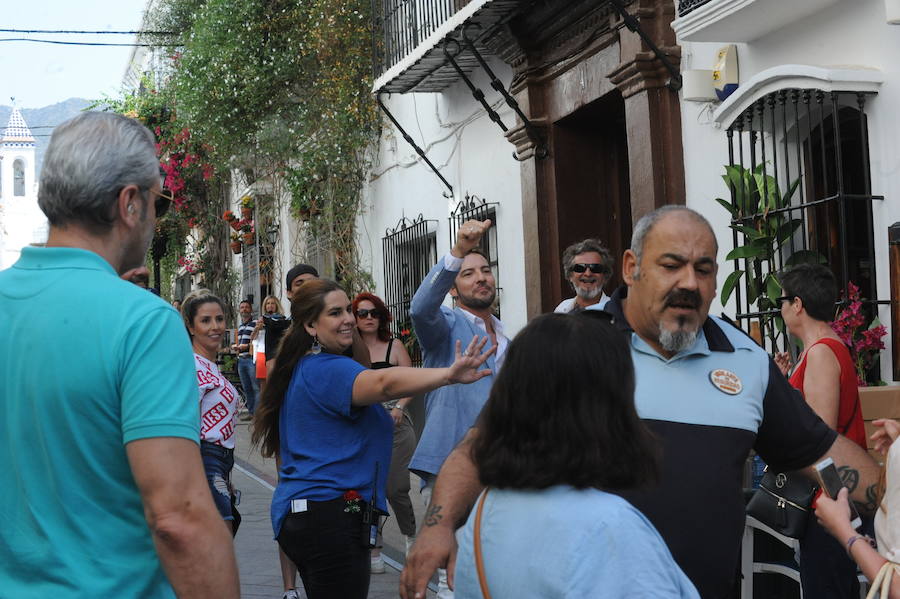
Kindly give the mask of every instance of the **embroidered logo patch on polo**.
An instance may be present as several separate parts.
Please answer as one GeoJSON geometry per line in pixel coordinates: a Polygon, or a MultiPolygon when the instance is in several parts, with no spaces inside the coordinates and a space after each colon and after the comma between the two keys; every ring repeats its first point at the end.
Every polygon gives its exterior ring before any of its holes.
{"type": "Polygon", "coordinates": [[[743,387],[741,379],[733,372],[723,369],[714,369],[709,374],[710,381],[716,388],[725,393],[731,395],[736,395],[740,393],[743,387]]]}

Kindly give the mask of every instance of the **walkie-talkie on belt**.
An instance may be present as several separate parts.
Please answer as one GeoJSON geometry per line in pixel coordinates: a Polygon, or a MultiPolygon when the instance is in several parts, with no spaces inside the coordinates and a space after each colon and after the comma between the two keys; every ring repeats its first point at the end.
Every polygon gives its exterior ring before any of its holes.
{"type": "Polygon", "coordinates": [[[376,547],[380,516],[380,511],[376,506],[378,478],[380,464],[376,460],[373,490],[371,500],[366,503],[362,512],[362,524],[363,528],[361,537],[363,542],[363,546],[371,549],[376,547]]]}

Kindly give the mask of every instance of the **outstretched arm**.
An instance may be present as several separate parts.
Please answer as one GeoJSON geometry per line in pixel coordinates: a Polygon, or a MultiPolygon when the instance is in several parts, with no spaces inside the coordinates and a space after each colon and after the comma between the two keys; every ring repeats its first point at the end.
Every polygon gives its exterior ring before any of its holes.
{"type": "Polygon", "coordinates": [[[433,573],[440,567],[446,567],[448,571],[448,582],[452,588],[457,547],[454,534],[456,529],[463,524],[472,506],[483,488],[479,481],[477,469],[471,457],[471,446],[478,435],[478,429],[473,427],[445,460],[437,478],[432,496],[414,546],[407,558],[400,582],[400,594],[403,599],[421,599],[425,597],[425,589],[433,573]]]}
{"type": "MultiPolygon", "coordinates": [[[[877,507],[877,488],[880,468],[868,453],[854,442],[839,434],[830,449],[817,462],[827,457],[832,458],[844,484],[850,494],[850,498],[855,501],[862,511],[872,513],[877,507]]],[[[813,466],[804,469],[804,473],[812,479],[816,480],[813,466]]]]}
{"type": "Polygon", "coordinates": [[[456,360],[448,368],[422,368],[398,367],[360,372],[354,381],[351,402],[354,406],[362,406],[424,393],[445,385],[458,383],[469,384],[491,374],[491,370],[478,370],[495,350],[494,346],[481,353],[489,338],[474,337],[464,353],[458,340],[456,344],[456,360]]]}

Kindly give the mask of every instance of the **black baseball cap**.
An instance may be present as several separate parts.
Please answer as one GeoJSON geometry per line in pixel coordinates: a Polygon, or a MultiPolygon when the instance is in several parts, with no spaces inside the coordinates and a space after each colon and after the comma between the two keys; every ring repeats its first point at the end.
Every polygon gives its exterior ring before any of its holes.
{"type": "Polygon", "coordinates": [[[305,264],[297,264],[288,271],[286,277],[286,289],[290,290],[293,280],[299,276],[305,274],[311,274],[318,278],[319,274],[316,268],[311,265],[305,264]]]}

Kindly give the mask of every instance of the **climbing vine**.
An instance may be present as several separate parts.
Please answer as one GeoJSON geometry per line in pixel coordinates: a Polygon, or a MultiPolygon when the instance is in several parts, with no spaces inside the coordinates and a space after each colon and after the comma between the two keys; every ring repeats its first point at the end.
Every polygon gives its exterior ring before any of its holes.
{"type": "MultiPolygon", "coordinates": [[[[171,111],[169,135],[184,133],[202,162],[218,173],[237,169],[253,178],[269,177],[284,185],[294,217],[307,223],[307,234],[334,257],[335,275],[351,292],[368,285],[372,279],[359,267],[355,228],[370,148],[378,135],[379,120],[372,96],[372,59],[371,4],[368,0],[241,0],[161,0],[148,17],[153,29],[174,32],[167,51],[171,58],[162,92],[171,111]]],[[[216,204],[215,214],[222,215],[221,198],[208,195],[197,200],[216,204]]],[[[204,180],[206,190],[212,189],[214,177],[204,180]]]]}

